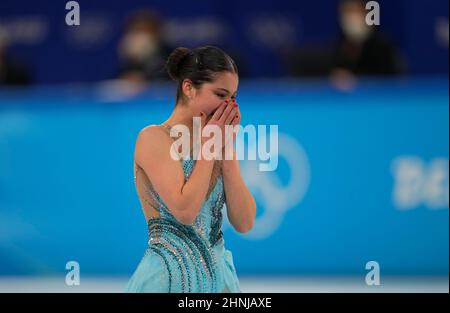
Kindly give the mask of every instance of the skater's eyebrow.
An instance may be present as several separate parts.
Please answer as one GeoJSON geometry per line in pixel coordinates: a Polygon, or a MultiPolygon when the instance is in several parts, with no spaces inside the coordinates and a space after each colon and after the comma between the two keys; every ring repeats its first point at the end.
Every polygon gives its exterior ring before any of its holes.
{"type": "MultiPolygon", "coordinates": [[[[224,88],[219,87],[218,89],[220,89],[228,93],[230,93],[230,91],[224,88]]],[[[236,96],[237,95],[237,91],[233,94],[236,96]]]]}

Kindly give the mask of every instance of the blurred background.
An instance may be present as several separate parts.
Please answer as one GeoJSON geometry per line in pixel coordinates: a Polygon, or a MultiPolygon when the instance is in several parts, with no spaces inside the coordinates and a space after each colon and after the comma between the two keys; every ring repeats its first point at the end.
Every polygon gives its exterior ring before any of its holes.
{"type": "Polygon", "coordinates": [[[238,64],[240,77],[238,100],[243,114],[242,124],[279,125],[279,164],[275,172],[260,172],[251,161],[241,161],[241,171],[257,201],[257,218],[253,230],[245,235],[235,232],[225,219],[224,230],[227,249],[231,249],[243,291],[333,291],[381,292],[386,291],[448,291],[449,243],[449,190],[448,179],[449,131],[448,55],[449,33],[448,0],[380,0],[379,4],[379,25],[367,25],[365,2],[357,0],[291,1],[234,1],[159,1],[79,0],[80,25],[71,25],[74,7],[61,0],[19,1],[0,1],[0,291],[44,291],[74,292],[121,291],[143,254],[147,241],[147,230],[133,183],[133,153],[135,136],[143,126],[164,122],[175,105],[175,86],[164,71],[164,61],[174,48],[216,45],[230,54],[238,64]],[[82,277],[80,286],[67,286],[65,280],[69,261],[78,261],[82,277]],[[370,286],[365,282],[373,260],[379,265],[381,286],[370,286]]]}

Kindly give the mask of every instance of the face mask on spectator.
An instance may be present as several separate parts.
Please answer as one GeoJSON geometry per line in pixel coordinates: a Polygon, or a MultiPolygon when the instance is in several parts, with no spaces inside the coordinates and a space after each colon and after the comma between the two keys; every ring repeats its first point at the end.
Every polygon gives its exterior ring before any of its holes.
{"type": "Polygon", "coordinates": [[[367,38],[370,33],[370,27],[366,24],[364,16],[357,14],[346,14],[342,15],[340,21],[340,25],[345,35],[351,40],[358,42],[363,42],[367,38]]]}
{"type": "Polygon", "coordinates": [[[157,44],[156,40],[153,35],[146,32],[131,32],[125,36],[122,42],[121,47],[121,52],[122,56],[126,59],[131,60],[138,62],[145,60],[149,56],[153,54],[157,49],[157,44]]]}

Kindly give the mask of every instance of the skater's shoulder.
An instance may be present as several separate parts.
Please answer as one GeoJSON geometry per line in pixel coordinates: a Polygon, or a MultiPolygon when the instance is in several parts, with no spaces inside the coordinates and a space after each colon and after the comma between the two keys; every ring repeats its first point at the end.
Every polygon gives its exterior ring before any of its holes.
{"type": "Polygon", "coordinates": [[[167,133],[167,130],[161,125],[155,124],[151,124],[142,128],[139,132],[136,143],[138,145],[142,145],[155,147],[160,147],[170,143],[170,138],[167,133]]]}
{"type": "Polygon", "coordinates": [[[159,136],[163,134],[167,133],[167,131],[164,127],[163,125],[155,124],[151,124],[142,128],[139,132],[138,137],[142,136],[146,137],[159,136]]]}

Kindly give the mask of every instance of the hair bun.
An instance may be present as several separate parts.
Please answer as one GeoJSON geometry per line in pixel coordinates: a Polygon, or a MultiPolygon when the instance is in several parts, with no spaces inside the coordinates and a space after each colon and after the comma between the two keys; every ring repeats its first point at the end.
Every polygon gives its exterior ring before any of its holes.
{"type": "Polygon", "coordinates": [[[191,53],[191,49],[184,47],[177,47],[169,56],[166,65],[168,73],[171,78],[176,81],[180,79],[179,74],[180,76],[180,64],[187,55],[191,53]]]}

